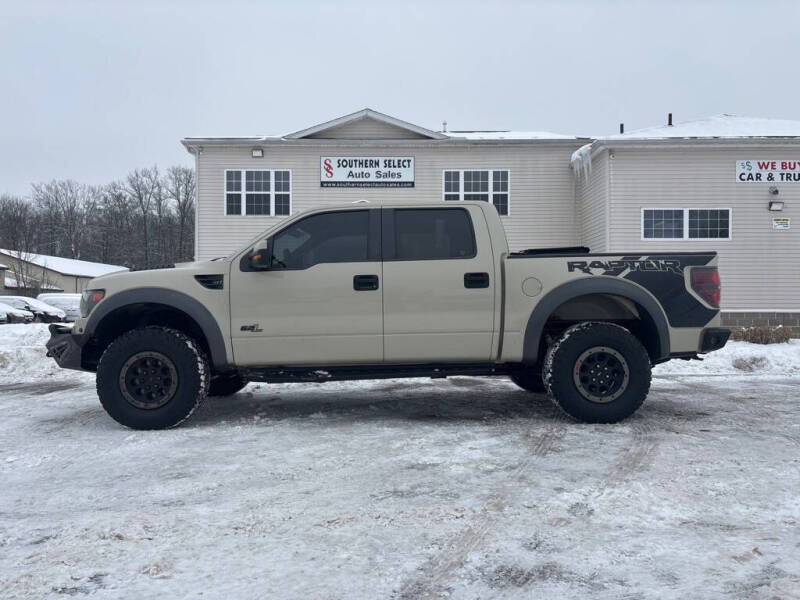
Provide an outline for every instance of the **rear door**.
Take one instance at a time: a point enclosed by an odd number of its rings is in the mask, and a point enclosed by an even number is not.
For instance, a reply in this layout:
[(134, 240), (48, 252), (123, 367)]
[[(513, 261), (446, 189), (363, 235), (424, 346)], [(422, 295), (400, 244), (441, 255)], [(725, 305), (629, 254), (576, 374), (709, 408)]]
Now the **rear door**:
[(383, 208), (382, 213), (383, 251), (384, 353), (385, 361), (412, 363), (489, 361), (491, 354), (496, 277), (488, 230), (482, 213), (478, 207), (443, 206), (410, 208)]

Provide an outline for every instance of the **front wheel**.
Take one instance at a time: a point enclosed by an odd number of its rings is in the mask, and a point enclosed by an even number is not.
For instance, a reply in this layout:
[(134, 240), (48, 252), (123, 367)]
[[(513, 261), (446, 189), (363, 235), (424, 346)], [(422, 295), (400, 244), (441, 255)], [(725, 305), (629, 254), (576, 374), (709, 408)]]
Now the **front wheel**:
[(162, 429), (176, 426), (190, 416), (207, 394), (209, 383), (209, 371), (206, 357), (195, 341), (177, 330), (161, 327), (145, 327), (124, 333), (111, 343), (101, 357), (97, 371), (97, 391), (102, 405), (109, 415), (122, 425), (135, 429)]
[(544, 365), (544, 381), (549, 395), (562, 410), (576, 419), (590, 423), (614, 423), (629, 417), (641, 406), (649, 391), (651, 376), (651, 364), (646, 350), (638, 339), (623, 327), (610, 323), (588, 322), (572, 326), (548, 349)]

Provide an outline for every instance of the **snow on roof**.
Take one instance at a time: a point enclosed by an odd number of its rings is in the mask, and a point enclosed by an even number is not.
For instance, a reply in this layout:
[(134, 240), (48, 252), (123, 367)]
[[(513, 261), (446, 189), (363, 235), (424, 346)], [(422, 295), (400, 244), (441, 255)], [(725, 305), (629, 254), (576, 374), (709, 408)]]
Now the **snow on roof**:
[(722, 114), (698, 120), (677, 123), (672, 126), (667, 125), (634, 130), (626, 133), (600, 137), (599, 140), (656, 139), (683, 138), (800, 138), (800, 121), (777, 119), (744, 117), (728, 114)]
[(6, 269), (10, 269), (9, 268), (7, 265), (0, 263), (0, 270)]
[(62, 274), (83, 277), (97, 277), (109, 273), (122, 270), (127, 270), (126, 267), (59, 257), (35, 254), (20, 253), (16, 251), (8, 250), (0, 248), (0, 254), (37, 265)]
[(263, 143), (287, 141), (300, 139), (327, 129), (341, 126), (356, 121), (368, 118), (392, 125), (418, 134), (433, 140), (482, 140), (486, 141), (519, 140), (571, 140), (587, 138), (590, 136), (581, 136), (567, 135), (544, 131), (502, 131), (480, 130), (434, 131), (368, 108), (301, 130), (281, 135), (246, 137), (186, 137), (181, 141), (189, 150), (191, 146), (202, 143), (223, 144)]
[(568, 135), (543, 131), (476, 131), (450, 131), (445, 134), (451, 138), (461, 138), (469, 140), (554, 140), (559, 139), (572, 140), (579, 139), (578, 136)]
[[(4, 281), (5, 288), (10, 289), (18, 289), (19, 287), (18, 281), (14, 277), (5, 276)], [(62, 289), (54, 285), (43, 282), (38, 282), (38, 288), (44, 290), (60, 291), (64, 291)], [(2, 301), (3, 296), (0, 296), (0, 301)]]
[(594, 141), (579, 148), (571, 155), (571, 164), (576, 175), (588, 176), (591, 172), (591, 162), (592, 150), (617, 141), (652, 141), (672, 139), (701, 140), (720, 139), (726, 140), (765, 139), (800, 139), (800, 121), (764, 118), (744, 117), (728, 114), (722, 114), (703, 119), (676, 123), (674, 126), (667, 125), (640, 129), (621, 134), (597, 137)]

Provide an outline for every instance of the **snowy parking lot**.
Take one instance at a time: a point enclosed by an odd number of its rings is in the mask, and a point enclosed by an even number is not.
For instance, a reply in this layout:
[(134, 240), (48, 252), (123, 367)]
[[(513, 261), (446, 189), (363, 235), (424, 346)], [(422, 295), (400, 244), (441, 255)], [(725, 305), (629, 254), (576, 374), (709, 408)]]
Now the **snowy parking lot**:
[(93, 375), (60, 371), (44, 354), (45, 326), (0, 325), (0, 598), (153, 598), (440, 598), (800, 598), (800, 342), (765, 347), (736, 342), (702, 362), (673, 361), (655, 370), (651, 396), (633, 419), (611, 426), (578, 424), (560, 415), (546, 398), (521, 391), (505, 379), (390, 380), (337, 384), (251, 385), (234, 397), (209, 399), (183, 427), (161, 432), (136, 432), (119, 427), (98, 405)]

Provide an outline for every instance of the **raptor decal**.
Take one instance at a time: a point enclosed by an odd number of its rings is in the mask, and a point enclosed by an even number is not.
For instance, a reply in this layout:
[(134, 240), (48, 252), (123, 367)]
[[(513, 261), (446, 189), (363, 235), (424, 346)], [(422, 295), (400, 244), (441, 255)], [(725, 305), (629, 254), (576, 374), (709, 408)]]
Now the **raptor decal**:
[[(624, 256), (617, 258), (590, 258), (566, 262), (568, 272), (578, 272), (586, 274), (619, 277), (633, 282), (648, 290), (661, 304), (672, 327), (700, 327), (706, 325), (717, 313), (716, 309), (709, 308), (702, 303), (688, 290), (683, 282), (685, 268), (695, 266), (703, 266), (712, 261), (716, 253), (701, 254), (673, 255), (668, 254)], [(680, 280), (676, 286), (675, 277)]]

